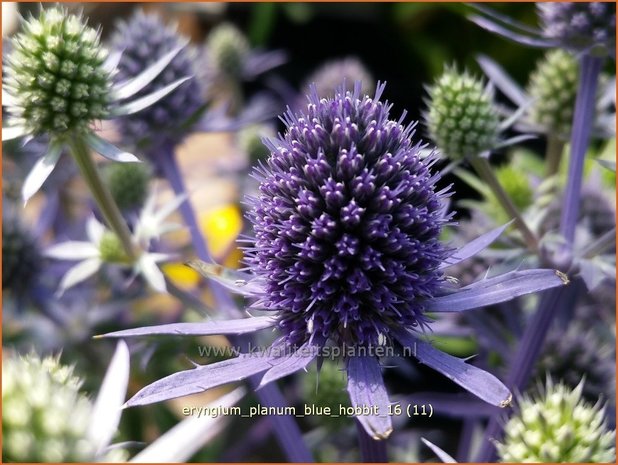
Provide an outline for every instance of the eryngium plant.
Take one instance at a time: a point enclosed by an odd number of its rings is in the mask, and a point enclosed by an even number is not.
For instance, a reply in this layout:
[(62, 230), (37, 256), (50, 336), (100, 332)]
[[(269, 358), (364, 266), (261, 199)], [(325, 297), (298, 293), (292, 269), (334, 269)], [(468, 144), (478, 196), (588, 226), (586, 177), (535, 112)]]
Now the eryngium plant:
[(574, 389), (559, 384), (554, 385), (549, 379), (544, 393), (536, 399), (525, 396), (519, 399), (517, 415), (511, 418), (505, 426), (506, 436), (502, 443), (497, 444), (499, 455), (502, 462), (583, 463), (615, 463), (615, 432), (609, 429), (601, 401), (593, 405), (582, 400), (583, 381)]
[(430, 136), (444, 155), (453, 160), (457, 160), (467, 157), (474, 157), (493, 148), (498, 142), (500, 123), (499, 115), (493, 105), (491, 93), (485, 88), (482, 82), (466, 72), (460, 74), (455, 68), (447, 68), (443, 73), (428, 90), (429, 98), (428, 103), (428, 110), (425, 114), (426, 123)]
[[(129, 20), (119, 23), (116, 31), (111, 40), (111, 48), (122, 54), (117, 67), (116, 83), (133, 78), (155, 63), (162, 57), (174, 50), (180, 50), (158, 76), (136, 95), (145, 95), (163, 88), (184, 76), (198, 75), (199, 66), (197, 54), (193, 48), (188, 45), (188, 39), (180, 35), (175, 28), (166, 25), (158, 15), (145, 13), (139, 9)], [(122, 118), (117, 121), (117, 128), (125, 142), (132, 146), (144, 140), (155, 146), (167, 141), (177, 143), (184, 137), (190, 128), (189, 122), (205, 105), (204, 89), (201, 79), (193, 79), (139, 113)]]
[(612, 2), (556, 2), (552, 3), (537, 3), (544, 34), (547, 38), (554, 39), (560, 42), (564, 47), (574, 49), (587, 49), (597, 53), (613, 53), (615, 48), (616, 4)]
[[(80, 391), (82, 381), (72, 373), (74, 368), (60, 364), (57, 358), (50, 357), (42, 359), (35, 355), (21, 356), (9, 354), (3, 356), (2, 371), (2, 424), (3, 442), (2, 457), (4, 462), (85, 462), (94, 461), (97, 447), (87, 434), (93, 411), (93, 405), (87, 396)], [(123, 458), (124, 453), (106, 456), (106, 460)]]
[(19, 293), (30, 290), (35, 283), (37, 277), (42, 265), (42, 258), (40, 247), (32, 233), (27, 229), (17, 217), (13, 215), (4, 219), (2, 226), (2, 288), (6, 289)]
[(495, 376), (436, 349), (421, 336), (430, 323), (427, 312), (461, 311), (506, 300), (524, 294), (566, 284), (566, 277), (551, 270), (514, 271), (458, 289), (448, 285), (442, 270), (475, 254), (499, 236), (504, 227), (490, 232), (455, 252), (439, 241), (440, 230), (449, 220), (442, 203), (449, 190), (435, 187), (440, 174), (430, 172), (437, 155), (423, 152), (425, 145), (413, 139), (415, 124), (406, 126), (389, 118), (390, 104), (379, 101), (385, 85), (379, 85), (373, 97), (361, 96), (359, 81), (352, 92), (339, 88), (333, 98), (320, 98), (313, 89), (305, 113), (285, 113), (286, 132), (279, 139), (265, 141), (271, 153), (267, 162), (255, 171), (260, 184), (260, 196), (251, 200), (250, 218), (256, 235), (247, 251), (250, 273), (238, 272), (203, 263), (194, 263), (203, 273), (253, 300), (249, 309), (266, 311), (266, 316), (227, 321), (167, 325), (114, 332), (107, 336), (122, 337), (155, 334), (240, 334), (277, 326), (282, 336), (261, 353), (241, 354), (236, 358), (178, 373), (147, 386), (126, 403), (130, 406), (141, 405), (198, 392), (263, 372), (261, 386), (303, 369), (318, 356), (333, 356), (332, 347), (344, 351), (348, 395), (353, 406), (376, 405), (374, 412), (357, 418), (373, 439), (386, 439), (392, 430), (388, 395), (383, 381), (377, 348), (407, 348), (412, 355), (488, 402), (503, 407), (510, 403), (511, 393)]
[(529, 119), (531, 123), (536, 124), (567, 140), (570, 135), (578, 83), (578, 76), (579, 68), (576, 58), (570, 53), (560, 49), (549, 51), (538, 64), (530, 77), (526, 92), (533, 101), (529, 113)]

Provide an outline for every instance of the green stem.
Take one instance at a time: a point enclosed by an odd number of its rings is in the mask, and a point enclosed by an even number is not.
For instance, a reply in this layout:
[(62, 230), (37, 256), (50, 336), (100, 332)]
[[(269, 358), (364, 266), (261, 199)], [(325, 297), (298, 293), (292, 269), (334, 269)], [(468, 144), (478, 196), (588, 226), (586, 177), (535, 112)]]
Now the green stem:
[(469, 161), (477, 173), (488, 185), (507, 214), (515, 220), (515, 225), (521, 233), (529, 249), (538, 253), (538, 241), (534, 233), (530, 230), (516, 207), (509, 196), (504, 190), (500, 184), (486, 158), (480, 157), (470, 157)]
[(109, 191), (103, 182), (99, 174), (95, 164), (90, 154), (88, 147), (83, 138), (76, 134), (73, 134), (68, 143), (72, 155), (96, 202), (99, 209), (106, 221), (109, 228), (117, 235), (121, 242), (125, 252), (132, 261), (136, 260), (137, 252), (130, 233), (129, 229)]
[(547, 141), (546, 154), (546, 175), (549, 177), (556, 175), (559, 171), (562, 158), (562, 154), (564, 149), (565, 142), (559, 138), (549, 134)]

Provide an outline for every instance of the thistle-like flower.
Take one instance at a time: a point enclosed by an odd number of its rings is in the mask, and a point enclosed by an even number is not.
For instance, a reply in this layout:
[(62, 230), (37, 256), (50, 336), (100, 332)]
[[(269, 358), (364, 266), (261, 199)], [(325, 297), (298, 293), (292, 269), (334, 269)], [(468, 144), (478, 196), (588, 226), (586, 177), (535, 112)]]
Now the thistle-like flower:
[(250, 49), (248, 40), (240, 30), (233, 25), (228, 23), (223, 23), (214, 28), (209, 35), (206, 42), (206, 47), (208, 54), (208, 59), (210, 66), (214, 69), (222, 76), (229, 79), (239, 80), (242, 77), (244, 64), (247, 58)]
[(357, 57), (347, 57), (340, 59), (327, 61), (312, 73), (301, 87), (304, 96), (309, 93), (311, 85), (315, 85), (318, 95), (332, 97), (336, 88), (344, 79), (349, 85), (346, 90), (352, 90), (355, 82), (358, 81), (362, 82), (361, 95), (370, 93), (375, 86), (375, 81), (372, 75), (362, 62)]
[(615, 49), (616, 5), (612, 2), (558, 2), (554, 3), (536, 3), (542, 24), (544, 36), (558, 41), (563, 47), (576, 50), (587, 49), (600, 54), (613, 53)]
[(536, 69), (531, 75), (527, 88), (528, 94), (533, 101), (529, 114), (529, 119), (533, 123), (546, 128), (553, 133), (568, 139), (571, 128), (577, 90), (579, 66), (574, 56), (566, 51), (558, 49), (548, 52), (542, 60), (538, 62)]
[(280, 139), (265, 141), (272, 155), (254, 174), (260, 182), (260, 196), (251, 200), (252, 208), (249, 216), (255, 232), (254, 246), (247, 248), (249, 274), (203, 263), (195, 265), (200, 271), (231, 289), (255, 300), (248, 308), (266, 315), (239, 320), (167, 325), (109, 333), (112, 338), (156, 334), (240, 334), (277, 326), (282, 336), (264, 351), (174, 374), (141, 390), (128, 402), (129, 406), (146, 404), (198, 392), (263, 372), (262, 385), (301, 370), (330, 347), (352, 349), (344, 355), (348, 391), (352, 406), (376, 405), (374, 413), (357, 417), (366, 430), (375, 440), (387, 437), (392, 429), (388, 400), (376, 348), (403, 347), (420, 360), (493, 405), (507, 406), (512, 395), (496, 377), (438, 350), (422, 338), (422, 331), (431, 324), (427, 312), (461, 311), (511, 299), (515, 296), (566, 284), (567, 280), (552, 270), (515, 271), (458, 289), (448, 285), (442, 270), (473, 255), (497, 238), (504, 228), (494, 230), (454, 252), (439, 241), (440, 230), (449, 222), (443, 202), (449, 190), (435, 188), (440, 175), (430, 171), (437, 158), (435, 153), (422, 157), (425, 145), (413, 139), (415, 126), (389, 119), (390, 104), (379, 101), (385, 85), (378, 86), (374, 97), (360, 96), (360, 83), (356, 83), (354, 91), (337, 90), (332, 98), (321, 98), (312, 90), (305, 114), (286, 113), (283, 119), (287, 128)]
[(559, 2), (551, 3), (539, 2), (537, 6), (541, 27), (536, 28), (520, 23), (493, 10), (477, 4), (472, 4), (479, 14), (470, 15), (470, 19), (480, 26), (494, 33), (524, 45), (540, 48), (551, 48), (560, 47), (593, 55), (602, 56), (610, 55), (615, 57), (615, 49), (616, 5), (612, 2)]
[(112, 81), (118, 54), (109, 55), (100, 45), (99, 32), (85, 24), (83, 18), (56, 7), (41, 11), (37, 18), (31, 17), (23, 23), (23, 31), (13, 39), (13, 47), (5, 62), (7, 71), (3, 86), (3, 105), (7, 107), (9, 115), (8, 124), (2, 131), (3, 141), (24, 137), (49, 136), (48, 153), (37, 162), (24, 182), (22, 194), (25, 201), (36, 193), (55, 167), (62, 152), (63, 146), (77, 143), (86, 144), (104, 156), (115, 161), (139, 161), (136, 157), (115, 147), (95, 133), (93, 126), (97, 121), (137, 112), (149, 106), (176, 88), (191, 76), (185, 76), (152, 93), (132, 100), (128, 100), (141, 90), (159, 74), (177, 53), (178, 49), (173, 50), (135, 78), (114, 85)]
[[(158, 15), (145, 13), (139, 9), (131, 18), (124, 22), (119, 23), (110, 43), (112, 49), (122, 53), (117, 68), (116, 82), (122, 82), (136, 76), (155, 63), (163, 56), (175, 50), (179, 50), (163, 71), (136, 95), (140, 96), (145, 95), (163, 88), (185, 76), (197, 76), (200, 66), (196, 50), (188, 45), (188, 40), (177, 32), (175, 28), (166, 25)], [(191, 122), (206, 105), (203, 79), (192, 79), (140, 113), (117, 119), (117, 128), (124, 142), (134, 146), (142, 141), (155, 146), (167, 141), (174, 143), (180, 142), (191, 128)]]
[(506, 436), (502, 443), (497, 444), (498, 452), (502, 462), (607, 463), (613, 463), (615, 459), (615, 431), (611, 431), (608, 427), (601, 402), (594, 405), (582, 401), (583, 380), (574, 390), (561, 384), (554, 385), (549, 379), (544, 393), (539, 398), (523, 397), (518, 400), (518, 413), (508, 421), (505, 427)]
[(441, 76), (435, 81), (434, 85), (428, 88), (429, 99), (427, 103), (428, 109), (424, 116), (430, 136), (440, 150), (452, 160), (460, 160), (467, 157), (475, 157), (494, 148), (498, 143), (500, 127), (499, 115), (492, 102), (493, 97), (491, 92), (477, 79), (466, 72), (460, 74), (455, 68), (447, 68)]
[[(117, 425), (116, 413), (121, 405), (103, 405), (104, 401), (111, 402), (116, 396), (99, 398), (97, 408), (81, 389), (82, 380), (74, 374), (73, 367), (62, 365), (56, 357), (40, 358), (36, 355), (20, 356), (11, 353), (3, 356), (2, 371), (3, 386), (2, 393), (2, 403), (3, 461), (14, 462), (74, 462), (99, 460), (104, 461), (126, 461), (127, 455), (123, 449), (106, 450)], [(125, 344), (119, 344), (120, 352), (125, 352), (127, 361), (124, 371), (112, 363), (114, 380), (124, 396), (128, 379), (128, 351)], [(114, 410), (108, 414), (103, 414), (101, 407)]]

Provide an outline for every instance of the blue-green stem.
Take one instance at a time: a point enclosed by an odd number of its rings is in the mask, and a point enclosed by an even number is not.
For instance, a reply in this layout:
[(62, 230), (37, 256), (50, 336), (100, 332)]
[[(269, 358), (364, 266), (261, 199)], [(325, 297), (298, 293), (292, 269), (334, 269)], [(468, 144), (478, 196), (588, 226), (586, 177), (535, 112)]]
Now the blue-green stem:
[(526, 244), (531, 251), (537, 253), (539, 248), (537, 239), (535, 235), (529, 228), (517, 208), (508, 194), (503, 188), (497, 178), (487, 159), (483, 157), (478, 156), (469, 158), (470, 163), (482, 180), (485, 181), (506, 213), (515, 220), (514, 224), (521, 233)]
[[(568, 253), (571, 253), (579, 211), (584, 162), (594, 118), (596, 93), (602, 62), (602, 58), (584, 55), (581, 60), (579, 84), (573, 120), (568, 178), (562, 209), (560, 232), (567, 241)], [(526, 328), (514, 360), (507, 376), (507, 387), (522, 393), (529, 380), (552, 322), (560, 312), (571, 314), (570, 308), (574, 305), (577, 298), (577, 292), (580, 287), (571, 282), (570, 286), (550, 290), (541, 297), (538, 308)], [(490, 419), (478, 460), (482, 462), (492, 461), (495, 457), (495, 449), (490, 440), (500, 435), (501, 427), (501, 420), (495, 416)]]
[(103, 182), (95, 163), (90, 153), (88, 146), (79, 134), (72, 134), (67, 141), (71, 154), (75, 161), (85, 182), (89, 188), (94, 199), (109, 228), (115, 233), (121, 242), (124, 250), (128, 257), (133, 261), (139, 253), (131, 237), (130, 231), (124, 219), (111, 194)]
[(576, 100), (571, 141), (571, 149), (568, 174), (568, 182), (566, 186), (560, 224), (560, 232), (569, 244), (573, 243), (577, 221), (579, 216), (579, 208), (584, 167), (585, 156), (588, 146), (595, 115), (595, 107), (598, 81), (602, 66), (602, 58), (586, 54), (581, 59), (580, 67), (579, 86)]

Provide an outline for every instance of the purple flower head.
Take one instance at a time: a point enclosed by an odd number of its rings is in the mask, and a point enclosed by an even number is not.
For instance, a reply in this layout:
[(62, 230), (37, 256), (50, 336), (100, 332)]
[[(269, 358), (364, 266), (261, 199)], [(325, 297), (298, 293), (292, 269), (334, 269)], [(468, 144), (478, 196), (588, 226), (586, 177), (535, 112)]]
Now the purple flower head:
[(390, 105), (379, 100), (385, 85), (378, 85), (374, 97), (361, 96), (358, 81), (351, 92), (342, 85), (332, 98), (320, 98), (313, 89), (305, 113), (284, 115), (285, 133), (276, 140), (265, 140), (272, 155), (254, 174), (261, 183), (259, 196), (251, 200), (251, 218), (256, 236), (248, 250), (249, 274), (198, 261), (190, 262), (190, 266), (229, 289), (254, 300), (249, 309), (263, 311), (262, 316), (234, 320), (181, 323), (118, 331), (105, 336), (122, 337), (173, 335), (246, 334), (277, 326), (283, 335), (262, 351), (240, 354), (234, 358), (172, 374), (142, 389), (125, 405), (136, 406), (201, 392), (214, 387), (262, 373), (260, 387), (306, 368), (315, 358), (337, 358), (333, 348), (340, 348), (347, 376), (347, 389), (352, 407), (375, 406), (371, 413), (356, 417), (367, 433), (376, 440), (388, 437), (392, 430), (391, 416), (387, 414), (390, 403), (382, 375), (378, 348), (400, 348), (489, 403), (503, 407), (509, 405), (511, 393), (495, 376), (433, 347), (422, 334), (429, 321), (425, 313), (459, 312), (510, 300), (515, 297), (568, 283), (566, 276), (553, 270), (513, 271), (459, 288), (443, 278), (443, 270), (471, 257), (492, 243), (508, 225), (497, 228), (453, 251), (439, 241), (440, 230), (449, 220), (442, 202), (449, 189), (436, 190), (437, 173), (429, 172), (437, 157), (412, 139), (415, 125), (402, 126), (402, 121), (389, 120)]
[(267, 309), (280, 310), (279, 327), (285, 333), (290, 344), (302, 344), (315, 336), (329, 338), (337, 343), (377, 345), (390, 336), (391, 328), (416, 327), (427, 322), (422, 299), (432, 296), (443, 278), (438, 267), (449, 251), (438, 239), (445, 221), (440, 203), (447, 191), (436, 192), (435, 183), (440, 177), (429, 172), (435, 156), (421, 157), (422, 143), (412, 141), (415, 124), (406, 126), (389, 118), (390, 104), (379, 101), (384, 85), (379, 85), (374, 97), (360, 96), (360, 82), (352, 92), (341, 87), (332, 98), (320, 98), (314, 87), (310, 95), (306, 114), (293, 114), (290, 110), (283, 118), (288, 129), (277, 141), (266, 141), (272, 153), (265, 165), (255, 171), (262, 185), (249, 216), (256, 235), (255, 246), (249, 250), (248, 264), (254, 273), (265, 280), (265, 293), (259, 302)]
[(538, 3), (537, 5), (543, 26), (543, 32), (546, 37), (560, 41), (567, 48), (573, 48), (577, 49), (595, 47), (599, 47), (604, 50), (612, 52), (615, 48), (616, 6), (615, 2), (583, 2), (579, 3), (571, 2), (554, 2), (550, 3)]
[[(193, 76), (197, 74), (196, 54), (187, 44), (188, 40), (182, 36), (173, 28), (166, 26), (158, 16), (138, 11), (128, 21), (119, 23), (117, 30), (111, 40), (111, 49), (123, 52), (117, 67), (116, 82), (123, 82), (136, 76), (154, 63), (166, 54), (178, 48), (183, 47), (159, 75), (136, 95), (138, 97), (154, 92), (186, 76)], [(204, 91), (199, 79), (193, 78), (141, 112), (127, 116), (117, 120), (117, 128), (124, 141), (130, 145), (134, 145), (147, 139), (151, 145), (156, 146), (165, 141), (178, 142), (185, 136), (189, 126), (187, 122), (204, 106)]]

